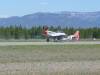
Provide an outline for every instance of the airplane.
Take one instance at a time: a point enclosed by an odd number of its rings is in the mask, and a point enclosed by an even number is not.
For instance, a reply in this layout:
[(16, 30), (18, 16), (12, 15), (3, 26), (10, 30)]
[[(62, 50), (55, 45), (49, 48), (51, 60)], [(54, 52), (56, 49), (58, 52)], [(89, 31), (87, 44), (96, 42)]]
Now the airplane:
[(48, 27), (43, 27), (43, 34), (46, 38), (46, 41), (49, 42), (51, 38), (52, 39), (53, 39), (54, 42), (59, 41), (73, 40), (77, 40), (77, 42), (80, 38), (80, 33), (81, 32), (77, 31), (72, 35), (69, 35), (69, 36), (63, 32), (56, 32), (50, 31), (49, 32)]

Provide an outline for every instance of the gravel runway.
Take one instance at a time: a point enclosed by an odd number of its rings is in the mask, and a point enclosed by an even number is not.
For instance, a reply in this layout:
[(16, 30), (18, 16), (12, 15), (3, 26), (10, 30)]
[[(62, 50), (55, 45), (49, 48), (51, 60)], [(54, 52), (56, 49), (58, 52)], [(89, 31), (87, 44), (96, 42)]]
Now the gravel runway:
[(100, 44), (100, 41), (72, 41), (70, 42), (0, 42), (0, 46), (4, 46), (15, 45), (60, 45), (73, 44), (73, 45), (78, 44), (78, 45), (83, 44)]

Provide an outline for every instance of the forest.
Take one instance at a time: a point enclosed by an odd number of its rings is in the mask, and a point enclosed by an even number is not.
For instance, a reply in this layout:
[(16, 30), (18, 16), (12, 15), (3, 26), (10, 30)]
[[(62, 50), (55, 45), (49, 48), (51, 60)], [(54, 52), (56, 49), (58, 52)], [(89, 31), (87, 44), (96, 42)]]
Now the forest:
[[(30, 28), (24, 27), (23, 28), (20, 24), (20, 26), (14, 26), (4, 27), (0, 27), (0, 39), (44, 39), (44, 38), (43, 34), (42, 36), (43, 26), (34, 26)], [(85, 39), (91, 38), (95, 38), (99, 39), (100, 37), (100, 28), (95, 27), (91, 28), (80, 28), (66, 27), (57, 26), (59, 27), (51, 26), (49, 26), (49, 30), (54, 31), (60, 31), (64, 32), (68, 35), (74, 34), (73, 33), (77, 30), (81, 31), (80, 32), (80, 38)]]

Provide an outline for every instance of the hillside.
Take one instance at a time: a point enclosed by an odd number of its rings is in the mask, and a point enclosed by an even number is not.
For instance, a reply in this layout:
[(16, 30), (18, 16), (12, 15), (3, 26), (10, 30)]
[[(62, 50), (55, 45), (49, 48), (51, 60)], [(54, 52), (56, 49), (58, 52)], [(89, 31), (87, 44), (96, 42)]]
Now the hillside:
[(53, 25), (58, 26), (60, 25), (64, 27), (66, 26), (71, 27), (100, 27), (100, 12), (69, 12), (65, 11), (67, 12), (52, 13), (49, 13), (45, 12), (45, 13), (41, 12), (25, 15), (20, 17), (16, 16), (5, 18), (0, 18), (0, 26), (4, 26), (15, 25), (21, 25), (26, 27), (30, 27), (36, 25), (34, 26), (43, 25), (50, 25), (48, 26)]

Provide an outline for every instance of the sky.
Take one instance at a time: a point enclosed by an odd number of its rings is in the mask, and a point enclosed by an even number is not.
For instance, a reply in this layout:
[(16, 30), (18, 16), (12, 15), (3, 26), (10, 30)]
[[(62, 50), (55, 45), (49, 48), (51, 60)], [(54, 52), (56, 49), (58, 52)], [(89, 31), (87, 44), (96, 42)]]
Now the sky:
[(29, 14), (32, 14), (38, 12), (57, 12), (66, 11), (81, 12), (93, 12), (100, 11), (100, 0), (0, 0), (0, 17), (4, 17), (17, 16), (21, 16)]

